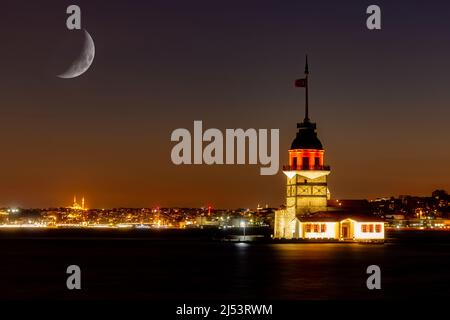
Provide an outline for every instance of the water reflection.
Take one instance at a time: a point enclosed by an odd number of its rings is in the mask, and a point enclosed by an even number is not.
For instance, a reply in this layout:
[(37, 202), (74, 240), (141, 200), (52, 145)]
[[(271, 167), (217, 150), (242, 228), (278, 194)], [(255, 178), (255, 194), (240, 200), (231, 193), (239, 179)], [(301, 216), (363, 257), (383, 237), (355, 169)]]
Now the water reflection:
[(382, 264), (384, 257), (384, 247), (380, 246), (353, 244), (300, 244), (274, 244), (270, 246), (274, 259), (274, 264), (277, 268), (279, 282), (274, 287), (277, 291), (280, 299), (301, 299), (356, 298), (366, 293), (365, 283), (367, 276), (364, 272), (369, 264)]
[[(64, 238), (50, 234), (41, 235), (4, 237), (0, 243), (2, 258), (0, 273), (8, 276), (3, 279), (0, 298), (31, 298), (74, 297), (65, 288), (61, 276), (68, 265), (75, 262), (82, 267), (85, 285), (79, 297), (85, 299), (202, 299), (242, 299), (345, 299), (418, 298), (447, 297), (450, 293), (450, 247), (448, 238), (434, 236), (429, 239), (413, 237), (402, 241), (380, 245), (341, 243), (318, 244), (308, 243), (238, 243), (209, 241), (192, 238), (165, 240), (156, 240), (143, 237), (133, 237), (131, 241), (119, 240), (115, 237), (100, 237), (96, 234), (89, 236), (75, 234)], [(366, 287), (366, 267), (373, 264), (380, 265), (382, 274), (382, 290), (369, 291)]]

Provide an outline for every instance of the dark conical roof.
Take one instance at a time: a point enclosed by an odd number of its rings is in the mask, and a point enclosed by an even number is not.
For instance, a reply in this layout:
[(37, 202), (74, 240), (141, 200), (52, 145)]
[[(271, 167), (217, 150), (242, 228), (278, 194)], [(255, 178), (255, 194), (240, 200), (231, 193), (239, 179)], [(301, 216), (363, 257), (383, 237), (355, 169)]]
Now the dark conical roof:
[(291, 145), (291, 149), (307, 149), (324, 150), (321, 142), (318, 138), (315, 130), (316, 128), (316, 124), (311, 122), (307, 119), (305, 119), (304, 122), (297, 124), (297, 126), (299, 129), (294, 140)]

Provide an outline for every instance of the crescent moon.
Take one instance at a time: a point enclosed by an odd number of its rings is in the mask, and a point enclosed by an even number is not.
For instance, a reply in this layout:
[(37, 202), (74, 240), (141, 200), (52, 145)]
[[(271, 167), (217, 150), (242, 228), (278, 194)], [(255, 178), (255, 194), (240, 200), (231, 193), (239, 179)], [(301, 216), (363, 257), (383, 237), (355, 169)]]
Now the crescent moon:
[(85, 34), (84, 41), (84, 45), (82, 51), (79, 56), (66, 71), (58, 76), (60, 78), (68, 79), (77, 77), (81, 75), (88, 70), (92, 63), (94, 59), (95, 53), (95, 47), (94, 42), (92, 38), (88, 32), (83, 28)]

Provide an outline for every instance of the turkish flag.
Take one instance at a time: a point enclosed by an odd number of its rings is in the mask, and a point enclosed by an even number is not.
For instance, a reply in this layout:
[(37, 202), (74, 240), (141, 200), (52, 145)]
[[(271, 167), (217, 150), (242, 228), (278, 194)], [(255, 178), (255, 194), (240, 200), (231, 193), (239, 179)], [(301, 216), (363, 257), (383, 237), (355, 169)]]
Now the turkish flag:
[(299, 79), (295, 80), (295, 87), (306, 87), (307, 79), (305, 78), (301, 78), (303, 79)]

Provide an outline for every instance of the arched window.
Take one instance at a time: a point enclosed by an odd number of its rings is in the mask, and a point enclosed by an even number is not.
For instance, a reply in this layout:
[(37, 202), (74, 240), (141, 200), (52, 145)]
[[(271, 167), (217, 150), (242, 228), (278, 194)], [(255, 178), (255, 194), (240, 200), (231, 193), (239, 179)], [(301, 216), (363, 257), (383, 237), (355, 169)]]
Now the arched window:
[(297, 157), (293, 157), (293, 164), (292, 162), (293, 169), (297, 169)]
[(302, 169), (309, 169), (310, 164), (309, 163), (309, 157), (303, 157), (302, 160)]

